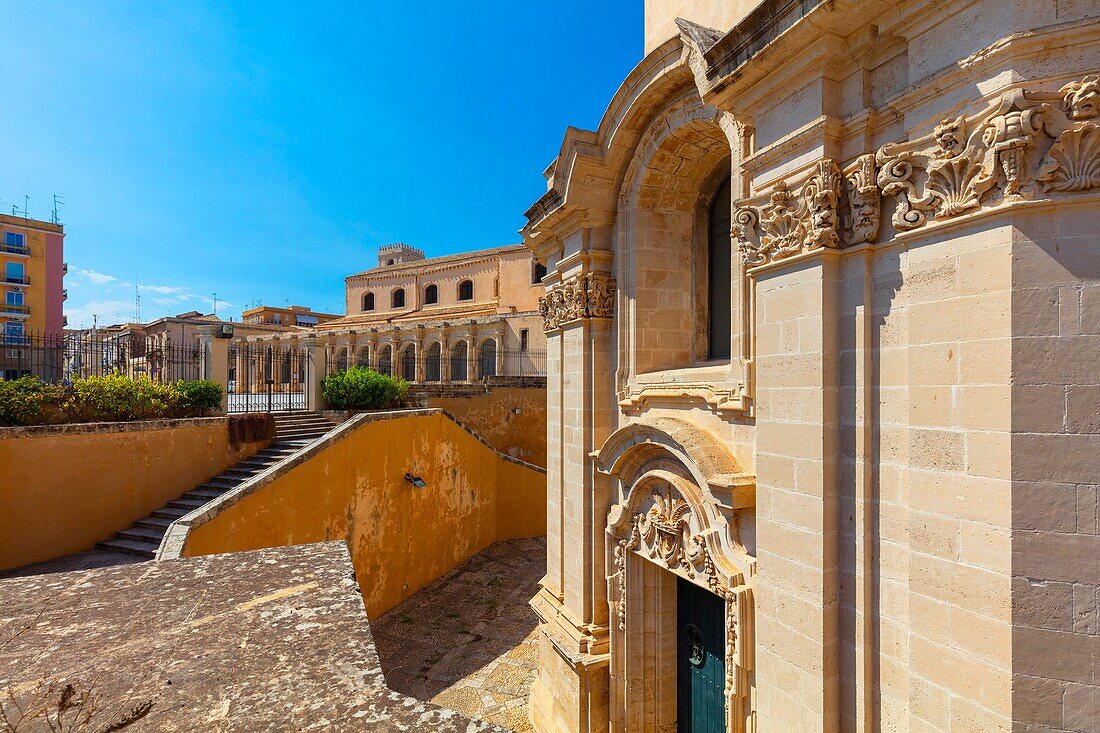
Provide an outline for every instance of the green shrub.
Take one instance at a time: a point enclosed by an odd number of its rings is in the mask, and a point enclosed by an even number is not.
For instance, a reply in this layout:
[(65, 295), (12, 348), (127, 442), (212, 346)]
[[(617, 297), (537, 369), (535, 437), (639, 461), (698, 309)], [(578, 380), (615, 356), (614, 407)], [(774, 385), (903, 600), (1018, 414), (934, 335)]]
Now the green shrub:
[(199, 415), (203, 414), (220, 406), (222, 397), (222, 385), (209, 380), (191, 380), (187, 381), (181, 380), (174, 385), (180, 397), (180, 404), (183, 409)]
[(132, 379), (120, 374), (77, 379), (69, 386), (45, 383), (36, 377), (25, 377), (15, 380), (0, 380), (0, 426), (26, 425), (53, 422), (92, 422), (184, 417), (204, 414), (221, 405), (222, 385), (206, 380), (193, 380), (174, 383), (156, 383), (147, 378)]
[(0, 425), (7, 426), (24, 425), (32, 423), (41, 415), (48, 394), (47, 385), (36, 377), (28, 376), (13, 380), (0, 380)]
[(408, 383), (403, 379), (382, 374), (363, 367), (353, 366), (347, 370), (328, 375), (322, 382), (322, 393), (325, 399), (333, 408), (345, 410), (370, 409), (384, 409), (399, 406), (405, 401), (408, 393)]

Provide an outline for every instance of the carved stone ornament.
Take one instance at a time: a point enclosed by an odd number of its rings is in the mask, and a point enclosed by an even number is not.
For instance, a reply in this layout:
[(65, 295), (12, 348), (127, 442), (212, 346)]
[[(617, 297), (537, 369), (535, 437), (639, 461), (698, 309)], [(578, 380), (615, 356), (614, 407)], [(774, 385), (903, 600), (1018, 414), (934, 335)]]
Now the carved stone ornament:
[(539, 299), (539, 310), (544, 322), (544, 331), (552, 331), (566, 324), (587, 318), (609, 318), (613, 316), (615, 296), (615, 280), (601, 275), (585, 274), (573, 278), (564, 282)]
[(834, 161), (827, 159), (819, 163), (815, 172), (800, 188), (797, 194), (792, 192), (785, 181), (780, 181), (770, 195), (768, 203), (758, 209), (742, 206), (735, 211), (733, 233), (738, 242), (738, 249), (747, 265), (754, 266), (780, 260), (806, 251), (839, 246), (838, 217), (838, 205), (841, 195), (841, 172)]
[(942, 121), (931, 134), (907, 143), (885, 145), (877, 152), (878, 182), (883, 195), (896, 197), (897, 205), (891, 221), (900, 232), (918, 228), (933, 220), (944, 220), (984, 207), (1002, 205), (1038, 197), (1045, 192), (1085, 191), (1100, 186), (1100, 166), (1095, 123), (1088, 122), (1100, 113), (1100, 83), (1095, 75), (1069, 84), (1057, 92), (1015, 90), (1004, 93), (995, 104), (979, 114)]
[(1100, 187), (1100, 75), (1091, 75), (1055, 91), (1009, 90), (980, 113), (941, 120), (929, 134), (911, 141), (884, 145), (874, 154), (861, 155), (840, 173), (835, 161), (821, 160), (813, 174), (793, 193), (794, 184), (780, 180), (762, 205), (743, 204), (735, 210), (732, 232), (745, 265), (753, 268), (813, 250), (874, 242), (878, 237), (883, 197), (893, 197), (895, 204), (890, 220), (896, 231), (908, 231), (986, 208), (1039, 198), (1045, 194), (1083, 192)]
[(846, 198), (842, 211), (842, 232), (844, 244), (855, 244), (871, 242), (877, 237), (880, 221), (881, 199), (876, 179), (875, 157), (872, 153), (858, 157), (853, 164), (846, 169), (844, 182)]

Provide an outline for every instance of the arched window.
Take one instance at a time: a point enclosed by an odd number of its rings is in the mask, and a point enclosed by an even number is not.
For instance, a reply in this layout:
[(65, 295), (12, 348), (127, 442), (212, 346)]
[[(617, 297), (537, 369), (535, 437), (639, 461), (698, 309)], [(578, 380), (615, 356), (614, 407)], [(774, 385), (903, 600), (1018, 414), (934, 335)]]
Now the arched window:
[(473, 300), (473, 284), (471, 280), (462, 280), (458, 286), (458, 301)]
[(401, 353), (400, 376), (408, 382), (416, 381), (416, 351), (414, 345), (410, 344), (405, 347)]
[(430, 284), (425, 289), (424, 304), (434, 304), (438, 302), (438, 287), (434, 284)]
[(401, 288), (393, 290), (391, 297), (391, 308), (401, 308), (405, 307), (405, 291)]
[(373, 293), (367, 293), (363, 296), (362, 309), (364, 312), (369, 311), (373, 311), (375, 308), (375, 297)]
[(726, 180), (712, 199), (709, 212), (708, 243), (708, 358), (713, 359), (729, 359), (731, 355), (731, 192), (730, 180)]
[(429, 346), (425, 354), (424, 371), (424, 375), (425, 381), (432, 382), (437, 382), (441, 380), (442, 364), (442, 355), (441, 344), (437, 342)]
[(547, 268), (536, 260), (533, 261), (532, 280), (532, 284), (541, 284), (541, 282), (547, 273)]
[(468, 351), (468, 347), (466, 341), (458, 341), (451, 349), (451, 358), (450, 379), (454, 382), (463, 382), (468, 380), (468, 371), (467, 367)]
[(385, 345), (381, 347), (379, 354), (378, 372), (384, 374), (388, 375), (392, 373), (392, 356), (393, 354), (392, 347), (388, 345)]
[(482, 345), (478, 357), (478, 378), (481, 379), (488, 377), (496, 376), (496, 342), (492, 339), (487, 339)]

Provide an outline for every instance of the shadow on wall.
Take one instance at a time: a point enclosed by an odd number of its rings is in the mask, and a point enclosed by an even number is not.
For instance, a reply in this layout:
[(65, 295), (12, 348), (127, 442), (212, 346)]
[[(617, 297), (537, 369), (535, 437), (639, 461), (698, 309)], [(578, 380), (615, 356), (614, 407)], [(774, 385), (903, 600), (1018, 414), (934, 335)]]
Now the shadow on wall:
[(368, 616), (375, 618), (486, 547), (500, 540), (540, 536), (545, 533), (545, 470), (497, 452), (441, 409), (359, 414), (295, 461), (273, 473), (259, 476), (213, 503), (202, 515), (181, 520), (166, 539), (161, 556), (194, 556), (306, 543), (343, 538), (349, 545)]

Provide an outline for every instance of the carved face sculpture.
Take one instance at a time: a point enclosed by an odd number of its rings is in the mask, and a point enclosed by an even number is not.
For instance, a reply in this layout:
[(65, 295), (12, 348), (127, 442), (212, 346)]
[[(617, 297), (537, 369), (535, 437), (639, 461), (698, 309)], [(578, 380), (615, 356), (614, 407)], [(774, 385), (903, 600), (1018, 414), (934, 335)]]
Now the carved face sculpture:
[(1072, 119), (1077, 120), (1090, 119), (1100, 114), (1100, 76), (1092, 75), (1086, 77), (1080, 82), (1074, 82), (1066, 85), (1061, 90), (1064, 95), (1064, 107), (1068, 116)]
[(813, 200), (812, 227), (816, 230), (830, 229), (835, 227), (836, 223), (836, 195), (831, 191), (820, 191), (814, 195)]
[(965, 121), (961, 116), (951, 120), (944, 120), (934, 128), (934, 136), (939, 149), (938, 157), (945, 158), (951, 158), (959, 155), (962, 151), (965, 132)]

